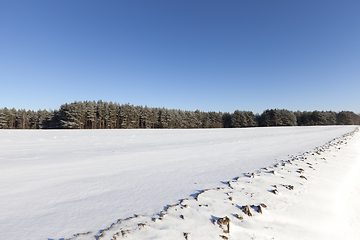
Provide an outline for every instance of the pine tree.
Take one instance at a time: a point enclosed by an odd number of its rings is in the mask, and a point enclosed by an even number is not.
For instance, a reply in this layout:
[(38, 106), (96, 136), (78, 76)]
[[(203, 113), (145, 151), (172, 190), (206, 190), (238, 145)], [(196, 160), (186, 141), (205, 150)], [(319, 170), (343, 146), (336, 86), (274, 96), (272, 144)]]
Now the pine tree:
[(4, 111), (4, 109), (0, 109), (0, 129), (4, 129), (8, 128), (6, 117)]
[(315, 125), (325, 125), (327, 121), (325, 113), (323, 111), (321, 112), (316, 110), (312, 112), (311, 116), (311, 120), (314, 124)]
[(88, 129), (92, 129), (96, 128), (96, 102), (92, 101), (93, 102), (87, 101), (85, 102), (86, 114), (86, 122), (84, 128)]
[(19, 129), (27, 129), (29, 126), (29, 121), (27, 113), (25, 109), (21, 109), (23, 110), (18, 110), (16, 114), (16, 128)]
[(225, 128), (230, 128), (232, 125), (232, 121), (231, 114), (226, 112), (226, 114), (225, 112), (222, 116), (222, 120), (223, 126)]
[(256, 119), (254, 113), (251, 111), (245, 111), (244, 114), (247, 119), (246, 123), (247, 122), (246, 128), (247, 127), (255, 127), (256, 125)]
[(77, 102), (73, 102), (75, 103), (62, 105), (60, 108), (60, 118), (61, 116), (60, 122), (61, 128), (70, 129), (81, 129), (83, 125), (83, 122), (81, 122), (81, 110), (78, 103)]
[(233, 129), (234, 128), (240, 128), (246, 126), (247, 124), (246, 118), (243, 111), (235, 110), (231, 117), (231, 121)]
[(118, 123), (119, 119), (118, 112), (117, 104), (115, 103), (110, 102), (108, 108), (109, 109), (108, 111), (109, 115), (108, 120), (108, 124), (109, 128), (113, 129), (117, 128)]
[(331, 111), (327, 111), (326, 113), (325, 111), (326, 121), (326, 125), (336, 125), (336, 113)]
[(281, 109), (267, 109), (261, 114), (260, 119), (260, 126), (293, 126), (297, 125), (297, 119), (294, 113), (291, 111), (285, 109), (279, 110)]
[(353, 123), (353, 122), (348, 112), (344, 111), (342, 111), (337, 114), (337, 124), (340, 125), (352, 125)]

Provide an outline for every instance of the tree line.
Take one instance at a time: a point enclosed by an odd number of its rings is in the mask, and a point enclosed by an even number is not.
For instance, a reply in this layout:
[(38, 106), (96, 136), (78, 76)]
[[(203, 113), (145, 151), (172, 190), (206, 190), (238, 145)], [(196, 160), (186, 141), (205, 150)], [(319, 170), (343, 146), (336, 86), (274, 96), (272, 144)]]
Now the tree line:
[(236, 110), (232, 113), (213, 112), (193, 111), (189, 111), (161, 108), (154, 108), (109, 102), (105, 102), (101, 101), (79, 101), (68, 104), (62, 104), (58, 110), (40, 110), (36, 111), (23, 109), (19, 110), (6, 108), (0, 109), (0, 129), (139, 129), (170, 128), (232, 128), (274, 126), (301, 126), (324, 125), (360, 125), (360, 116), (350, 111), (332, 112), (334, 111), (298, 111), (294, 112), (286, 109), (267, 109), (261, 114), (255, 114), (251, 111), (242, 111)]

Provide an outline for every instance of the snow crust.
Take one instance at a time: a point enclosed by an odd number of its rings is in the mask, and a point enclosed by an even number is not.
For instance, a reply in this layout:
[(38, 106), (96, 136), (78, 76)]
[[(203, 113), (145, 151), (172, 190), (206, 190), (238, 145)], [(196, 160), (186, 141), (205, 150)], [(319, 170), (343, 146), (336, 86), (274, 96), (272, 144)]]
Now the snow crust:
[[(261, 168), (280, 163), (291, 155), (299, 155), (344, 134), (355, 130), (354, 125), (353, 126), (288, 127), (266, 128), (174, 130), (63, 130), (44, 131), (30, 130), (0, 130), (0, 230), (4, 239), (53, 239), (68, 238), (77, 233), (98, 232), (109, 227), (119, 219), (129, 218), (137, 214), (141, 216), (155, 216), (171, 204), (178, 204), (180, 200), (186, 198), (193, 199), (200, 191), (222, 185), (245, 172), (255, 172)], [(319, 219), (303, 215), (303, 210), (316, 198), (309, 193), (325, 191), (316, 197), (324, 196), (334, 188), (338, 191), (332, 198), (338, 207), (330, 214), (338, 214), (324, 219), (341, 218), (347, 232), (355, 230), (347, 224), (350, 220), (353, 226), (358, 226), (359, 218), (346, 207), (357, 202), (359, 195), (358, 187), (352, 183), (359, 180), (358, 172), (359, 164), (356, 144), (345, 156), (352, 160), (343, 164), (327, 165), (330, 169), (316, 171), (314, 178), (320, 179), (297, 193), (304, 201), (292, 196), (281, 206), (270, 207), (262, 216), (269, 216), (260, 221), (268, 221), (272, 218), (268, 233), (273, 229), (277, 234), (277, 228), (294, 219), (300, 219), (303, 223), (301, 232), (322, 233), (324, 229), (315, 224)], [(255, 235), (257, 231), (251, 230), (255, 225), (250, 221), (244, 223), (249, 225), (246, 231), (243, 225), (233, 228), (234, 233), (246, 232), (246, 236)], [(322, 180), (332, 182), (321, 187), (317, 186)], [(333, 168), (334, 179), (330, 181), (328, 176)], [(265, 180), (258, 187), (270, 185), (269, 181)], [(212, 233), (212, 230), (207, 231), (207, 222), (203, 227), (205, 232)], [(165, 225), (164, 228), (176, 228), (172, 225)], [(341, 194), (349, 191), (356, 195)], [(260, 198), (266, 200), (267, 196), (262, 194)], [(327, 202), (320, 198), (315, 201)], [(309, 218), (314, 219), (311, 226)], [(141, 235), (147, 231), (138, 231)], [(224, 217), (219, 212), (217, 217)], [(339, 174), (340, 170), (347, 174)], [(213, 200), (219, 197), (215, 194)], [(288, 211), (294, 204), (294, 209)], [(340, 221), (334, 221), (335, 226)], [(183, 235), (178, 239), (184, 239)]]

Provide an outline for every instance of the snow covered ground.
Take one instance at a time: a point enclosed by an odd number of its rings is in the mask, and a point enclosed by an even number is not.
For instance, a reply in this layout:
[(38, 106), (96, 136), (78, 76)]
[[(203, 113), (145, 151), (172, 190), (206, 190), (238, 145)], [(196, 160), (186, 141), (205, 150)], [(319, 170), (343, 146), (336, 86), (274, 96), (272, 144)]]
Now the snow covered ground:
[[(289, 127), (232, 129), (162, 130), (64, 130), (42, 131), (0, 130), (0, 223), (1, 239), (58, 239), (63, 238), (84, 239), (119, 239), (123, 234), (130, 239), (216, 239), (253, 239), (308, 239), (337, 239), (338, 234), (351, 237), (359, 227), (360, 208), (356, 206), (360, 196), (359, 186), (360, 139), (359, 134), (346, 143), (336, 142), (325, 151), (303, 154), (325, 144), (331, 140), (354, 130), (355, 126)], [(246, 205), (252, 213), (252, 218), (243, 213)], [(284, 165), (284, 161), (292, 160), (295, 155), (298, 159)], [(262, 202), (262, 214), (256, 212)], [(92, 233), (72, 237), (75, 233)], [(254, 173), (253, 178), (243, 173)], [(205, 189), (210, 190), (197, 195)], [(276, 188), (278, 194), (272, 193)]]

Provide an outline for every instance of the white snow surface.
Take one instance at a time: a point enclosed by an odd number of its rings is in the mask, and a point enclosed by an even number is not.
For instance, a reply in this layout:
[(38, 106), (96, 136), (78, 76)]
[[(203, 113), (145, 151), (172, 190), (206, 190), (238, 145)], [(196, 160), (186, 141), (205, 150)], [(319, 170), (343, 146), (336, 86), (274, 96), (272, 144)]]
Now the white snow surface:
[[(199, 191), (220, 186), (243, 173), (252, 172), (288, 159), (290, 155), (299, 155), (344, 134), (354, 130), (355, 126), (321, 126), (317, 127), (283, 127), (227, 129), (159, 130), (0, 130), (0, 239), (53, 239), (68, 238), (77, 233), (94, 232), (107, 228), (118, 220), (138, 215), (154, 216), (171, 204), (177, 204), (181, 199), (194, 197)], [(352, 182), (359, 182), (359, 164), (355, 164), (353, 169), (346, 176), (336, 175), (339, 180), (323, 189), (314, 183), (304, 192), (330, 191), (332, 185), (339, 191), (352, 191), (359, 198), (358, 190)], [(337, 194), (335, 198), (339, 207), (335, 212), (346, 221), (359, 222), (359, 218), (349, 210), (344, 210), (348, 204), (359, 200), (343, 194)], [(283, 211), (283, 218), (275, 217), (273, 221), (292, 221), (288, 213), (298, 214), (300, 221), (306, 221), (300, 207), (288, 212)], [(353, 161), (344, 166), (340, 164), (336, 169), (351, 170)], [(311, 200), (297, 203), (295, 205), (308, 204)], [(269, 232), (276, 226), (282, 226), (281, 222), (272, 226)], [(308, 224), (304, 222), (304, 228), (308, 229)], [(304, 194), (303, 198), (313, 196)], [(242, 229), (234, 227), (235, 232)], [(275, 210), (273, 216), (280, 213)], [(357, 159), (354, 154), (350, 159)], [(349, 215), (343, 217), (344, 212)]]

